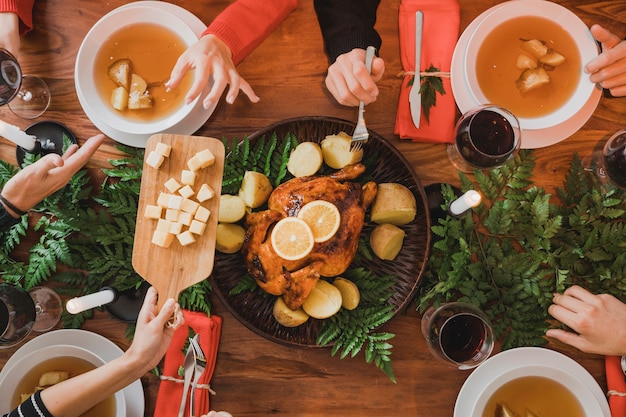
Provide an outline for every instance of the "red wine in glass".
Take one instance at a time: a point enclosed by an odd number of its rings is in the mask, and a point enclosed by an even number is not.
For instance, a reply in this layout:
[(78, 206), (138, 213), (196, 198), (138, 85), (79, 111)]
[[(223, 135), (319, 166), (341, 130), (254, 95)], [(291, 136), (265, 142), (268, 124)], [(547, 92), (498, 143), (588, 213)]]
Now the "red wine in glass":
[(21, 288), (11, 284), (4, 283), (0, 283), (0, 348), (7, 348), (16, 345), (27, 337), (30, 333), (35, 323), (36, 315), (35, 305), (29, 294)]
[(442, 352), (454, 362), (460, 363), (469, 361), (480, 353), (485, 342), (487, 332), (485, 324), (481, 318), (471, 314), (459, 314), (448, 319), (441, 328), (440, 341)]
[(8, 50), (0, 47), (0, 105), (7, 104), (10, 110), (19, 117), (26, 119), (33, 119), (38, 117), (46, 111), (51, 101), (50, 91), (46, 82), (41, 78), (31, 75), (26, 75), (22, 73), (21, 68), (15, 56), (11, 54)]
[(7, 104), (17, 96), (20, 88), (22, 77), (21, 67), (14, 56), (8, 51), (0, 47), (0, 106)]
[(602, 164), (605, 174), (611, 182), (619, 187), (626, 189), (626, 130), (617, 133), (608, 140), (603, 149), (602, 160)]

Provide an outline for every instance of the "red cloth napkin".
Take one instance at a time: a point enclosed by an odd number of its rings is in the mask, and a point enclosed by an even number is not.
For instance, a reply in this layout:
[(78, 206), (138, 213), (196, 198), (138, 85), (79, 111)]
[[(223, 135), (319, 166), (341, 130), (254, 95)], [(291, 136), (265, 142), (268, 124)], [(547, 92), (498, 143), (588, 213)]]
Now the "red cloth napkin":
[[(421, 67), (418, 71), (425, 71), (432, 65), (442, 72), (450, 72), (452, 57), (459, 33), (460, 10), (458, 0), (404, 0), (399, 7), (399, 34), (402, 68), (407, 72), (415, 71), (415, 12), (419, 10), (423, 11), (424, 16), (421, 57)], [(401, 88), (395, 128), (395, 133), (399, 135), (401, 139), (411, 139), (416, 142), (453, 142), (456, 107), (449, 78), (442, 78), (446, 95), (437, 94), (436, 105), (430, 108), (429, 122), (425, 118), (423, 108), (419, 129), (414, 126), (411, 116), (409, 102), (410, 85), (413, 75), (408, 74), (404, 76)]]
[[(206, 369), (199, 381), (201, 385), (208, 385), (212, 377), (214, 371), (220, 337), (222, 318), (214, 315), (208, 316), (204, 313), (183, 310), (185, 323), (176, 330), (169, 348), (165, 356), (163, 374), (164, 378), (177, 378), (180, 382), (164, 379), (160, 382), (156, 403), (154, 417), (169, 417), (177, 415), (182, 397), (183, 387), (182, 378), (178, 374), (179, 367), (183, 365), (185, 353), (184, 348), (190, 335), (189, 326), (199, 337), (199, 341), (207, 361)], [(209, 389), (197, 389), (195, 399), (197, 415), (209, 413)], [(188, 405), (184, 414), (189, 415)]]
[(621, 367), (621, 357), (617, 356), (606, 356), (605, 361), (607, 384), (609, 392), (609, 404), (612, 417), (626, 417), (626, 396), (619, 395), (619, 393), (626, 394), (626, 383), (624, 374)]

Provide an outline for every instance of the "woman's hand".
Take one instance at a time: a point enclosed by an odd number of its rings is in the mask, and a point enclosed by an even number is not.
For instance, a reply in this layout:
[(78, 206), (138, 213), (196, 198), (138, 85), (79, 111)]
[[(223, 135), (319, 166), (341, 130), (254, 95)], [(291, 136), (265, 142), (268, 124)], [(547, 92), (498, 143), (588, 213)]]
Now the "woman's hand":
[(626, 96), (626, 42), (615, 34), (596, 24), (590, 28), (592, 34), (597, 41), (601, 43), (602, 47), (602, 53), (597, 57), (590, 61), (585, 67), (585, 72), (590, 74), (589, 80), (594, 83), (599, 83), (602, 88), (608, 89), (613, 96)]
[(548, 313), (574, 331), (572, 332), (560, 329), (549, 329), (545, 335), (575, 347), (584, 352), (608, 355), (626, 355), (626, 304), (609, 294), (603, 294), (595, 295), (578, 286), (572, 286), (562, 294), (554, 294), (553, 303), (548, 309)]
[(382, 78), (385, 69), (385, 65), (382, 58), (375, 56), (373, 59), (371, 73), (368, 72), (365, 63), (365, 56), (366, 52), (364, 49), (356, 48), (351, 51), (340, 55), (333, 64), (329, 66), (325, 82), (327, 88), (339, 104), (347, 106), (358, 106), (361, 100), (367, 105), (375, 101), (379, 93), (376, 83)]
[(225, 100), (230, 104), (234, 103), (240, 90), (244, 92), (253, 103), (259, 102), (259, 98), (251, 87), (238, 73), (232, 60), (232, 53), (226, 44), (214, 35), (210, 34), (204, 36), (191, 46), (180, 56), (171, 73), (169, 81), (164, 85), (168, 88), (174, 88), (179, 85), (187, 71), (195, 69), (195, 77), (194, 82), (185, 98), (187, 103), (193, 101), (205, 88), (211, 77), (213, 78), (213, 84), (210, 91), (203, 100), (204, 109), (210, 109), (219, 99), (226, 86), (230, 85)]
[(5, 48), (14, 55), (19, 58), (20, 41), (19, 26), (19, 19), (16, 13), (10, 12), (0, 12), (0, 47)]

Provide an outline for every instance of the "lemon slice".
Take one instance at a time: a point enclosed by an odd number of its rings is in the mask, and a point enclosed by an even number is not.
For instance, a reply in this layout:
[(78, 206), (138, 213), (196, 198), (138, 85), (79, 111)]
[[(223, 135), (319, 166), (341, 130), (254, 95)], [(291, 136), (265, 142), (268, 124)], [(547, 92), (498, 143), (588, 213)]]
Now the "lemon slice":
[(285, 217), (276, 223), (271, 233), (270, 239), (274, 250), (278, 256), (286, 260), (295, 260), (302, 259), (310, 253), (314, 245), (314, 237), (310, 227), (305, 221), (296, 217)]
[(335, 235), (340, 225), (340, 214), (338, 208), (332, 203), (322, 200), (314, 200), (303, 206), (298, 213), (297, 217), (305, 221), (312, 230), (315, 242), (325, 242)]

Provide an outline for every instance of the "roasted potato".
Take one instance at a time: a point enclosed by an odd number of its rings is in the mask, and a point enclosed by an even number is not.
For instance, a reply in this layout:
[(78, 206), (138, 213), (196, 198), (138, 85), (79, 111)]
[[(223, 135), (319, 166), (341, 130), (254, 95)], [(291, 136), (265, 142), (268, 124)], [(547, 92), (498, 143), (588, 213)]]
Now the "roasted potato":
[(382, 260), (392, 260), (396, 258), (402, 247), (405, 235), (405, 232), (400, 228), (392, 224), (386, 223), (388, 224), (380, 224), (373, 229), (370, 235), (370, 245), (375, 254)]
[(225, 194), (220, 196), (219, 212), (218, 221), (221, 223), (235, 223), (241, 220), (246, 214), (246, 202), (239, 196)]
[(357, 163), (361, 161), (363, 156), (363, 150), (352, 152), (350, 150), (350, 146), (351, 136), (341, 131), (339, 134), (326, 136), (326, 138), (321, 141), (321, 148), (324, 162), (332, 168), (337, 169), (345, 168), (345, 166)]
[(303, 142), (298, 144), (291, 154), (287, 166), (289, 172), (296, 177), (309, 176), (316, 174), (323, 164), (323, 157), (320, 145), (314, 142)]
[(340, 290), (336, 287), (323, 279), (319, 279), (315, 286), (307, 297), (302, 305), (302, 309), (310, 316), (317, 319), (324, 319), (330, 317), (338, 312), (342, 305), (342, 298)]
[(270, 180), (263, 173), (252, 171), (246, 171), (239, 192), (239, 197), (241, 197), (247, 206), (251, 208), (256, 208), (265, 204), (273, 189)]
[(119, 59), (110, 65), (107, 70), (107, 75), (115, 85), (119, 87), (124, 87), (129, 92), (130, 87), (132, 68), (132, 62), (128, 59)]
[(389, 223), (395, 225), (403, 225), (411, 222), (415, 217), (417, 211), (416, 200), (411, 190), (399, 183), (379, 183), (376, 197), (372, 205), (370, 215), (371, 221), (380, 224)]
[(273, 309), (273, 315), (277, 322), (286, 327), (296, 327), (301, 325), (309, 319), (309, 315), (301, 308), (297, 310), (291, 310), (285, 303), (282, 297), (277, 297)]
[(349, 280), (345, 278), (341, 277), (337, 277), (332, 284), (339, 289), (342, 297), (342, 307), (348, 310), (352, 310), (356, 308), (360, 302), (360, 292), (356, 284)]
[(216, 234), (216, 249), (220, 252), (230, 254), (238, 252), (243, 245), (245, 234), (245, 229), (241, 226), (237, 224), (225, 224), (221, 223), (217, 225)]

